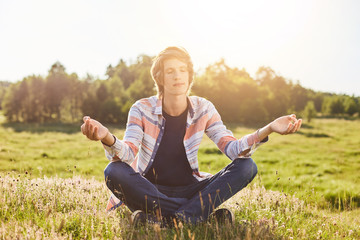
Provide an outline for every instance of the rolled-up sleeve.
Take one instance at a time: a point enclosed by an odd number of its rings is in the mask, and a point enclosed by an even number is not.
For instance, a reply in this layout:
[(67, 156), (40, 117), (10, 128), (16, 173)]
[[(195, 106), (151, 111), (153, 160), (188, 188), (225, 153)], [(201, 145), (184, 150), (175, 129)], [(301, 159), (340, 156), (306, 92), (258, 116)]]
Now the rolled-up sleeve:
[(219, 114), (213, 104), (210, 101), (208, 111), (209, 118), (208, 123), (206, 129), (206, 133), (209, 137), (218, 147), (218, 148), (232, 160), (243, 157), (250, 157), (255, 151), (259, 146), (268, 141), (268, 137), (262, 140), (258, 139), (256, 132), (251, 134), (246, 135), (239, 139), (236, 139), (231, 131), (227, 129), (223, 123)]
[(106, 157), (111, 161), (121, 161), (130, 164), (134, 161), (135, 157), (138, 152), (143, 136), (142, 116), (141, 112), (138, 108), (135, 103), (131, 108), (129, 112), (126, 130), (123, 140), (119, 140), (116, 136), (115, 138), (115, 142), (112, 146), (108, 146), (104, 144), (103, 145), (105, 152)]

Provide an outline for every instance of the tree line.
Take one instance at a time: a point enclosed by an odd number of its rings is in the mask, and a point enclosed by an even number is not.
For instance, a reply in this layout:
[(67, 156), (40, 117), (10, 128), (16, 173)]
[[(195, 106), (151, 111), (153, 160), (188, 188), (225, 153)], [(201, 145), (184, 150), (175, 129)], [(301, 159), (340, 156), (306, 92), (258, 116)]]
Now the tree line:
[[(96, 79), (89, 75), (81, 80), (76, 73), (68, 74), (64, 66), (59, 62), (53, 63), (46, 77), (31, 75), (16, 83), (0, 82), (0, 106), (8, 122), (41, 123), (55, 122), (74, 123), (80, 122), (83, 115), (88, 115), (105, 123), (125, 123), (129, 109), (136, 100), (156, 94), (153, 81), (150, 75), (150, 69), (152, 62), (152, 57), (145, 55), (139, 55), (135, 62), (129, 64), (122, 60), (115, 66), (109, 65), (106, 70), (106, 79)], [(251, 125), (265, 123), (279, 116), (293, 112), (310, 120), (317, 115), (328, 116), (358, 116), (360, 111), (360, 97), (319, 92), (302, 87), (299, 83), (295, 83), (279, 75), (269, 67), (260, 67), (253, 79), (245, 69), (231, 68), (222, 59), (196, 74), (191, 93), (208, 99), (213, 102), (225, 122), (233, 122)]]

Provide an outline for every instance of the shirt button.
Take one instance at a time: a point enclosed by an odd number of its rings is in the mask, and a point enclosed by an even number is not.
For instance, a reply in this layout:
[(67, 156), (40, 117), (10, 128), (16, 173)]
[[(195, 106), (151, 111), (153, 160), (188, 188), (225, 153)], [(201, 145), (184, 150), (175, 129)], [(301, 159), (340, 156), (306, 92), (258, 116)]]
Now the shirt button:
[(160, 143), (157, 143), (158, 146)]
[(149, 160), (152, 162), (153, 160), (154, 159)]

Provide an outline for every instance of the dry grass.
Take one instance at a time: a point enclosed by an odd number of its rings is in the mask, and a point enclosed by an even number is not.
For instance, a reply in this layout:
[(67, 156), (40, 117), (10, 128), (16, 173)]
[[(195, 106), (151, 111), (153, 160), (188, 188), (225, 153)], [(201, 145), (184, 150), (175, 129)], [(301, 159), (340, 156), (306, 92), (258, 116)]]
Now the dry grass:
[(235, 211), (236, 217), (236, 223), (232, 226), (206, 223), (195, 226), (191, 226), (178, 222), (174, 229), (161, 229), (156, 225), (149, 225), (143, 228), (133, 228), (130, 223), (130, 213), (125, 206), (108, 214), (104, 210), (109, 193), (104, 183), (93, 179), (85, 179), (78, 177), (63, 179), (54, 177), (32, 179), (26, 175), (1, 174), (0, 183), (0, 239), (335, 239), (359, 239), (360, 222), (349, 218), (347, 222), (345, 212), (326, 212), (295, 197), (276, 191), (270, 191), (258, 186), (253, 185), (243, 190), (223, 205)]

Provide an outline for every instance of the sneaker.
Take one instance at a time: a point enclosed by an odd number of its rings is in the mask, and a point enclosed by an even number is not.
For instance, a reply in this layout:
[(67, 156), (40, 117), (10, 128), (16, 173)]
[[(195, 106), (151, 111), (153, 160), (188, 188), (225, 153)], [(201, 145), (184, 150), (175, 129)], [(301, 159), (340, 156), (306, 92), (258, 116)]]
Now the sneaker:
[(136, 227), (143, 226), (146, 224), (146, 214), (141, 210), (137, 210), (133, 212), (131, 216), (131, 224)]
[(230, 210), (226, 208), (216, 209), (210, 216), (211, 219), (215, 219), (219, 224), (225, 224), (227, 223), (232, 224), (235, 222), (235, 218), (233, 212)]
[(157, 224), (161, 226), (161, 227), (165, 227), (169, 226), (169, 223), (162, 218), (163, 219), (159, 221), (159, 220), (155, 215), (149, 214), (144, 213), (142, 210), (137, 210), (133, 212), (131, 216), (131, 224), (136, 227), (144, 226), (147, 224)]

